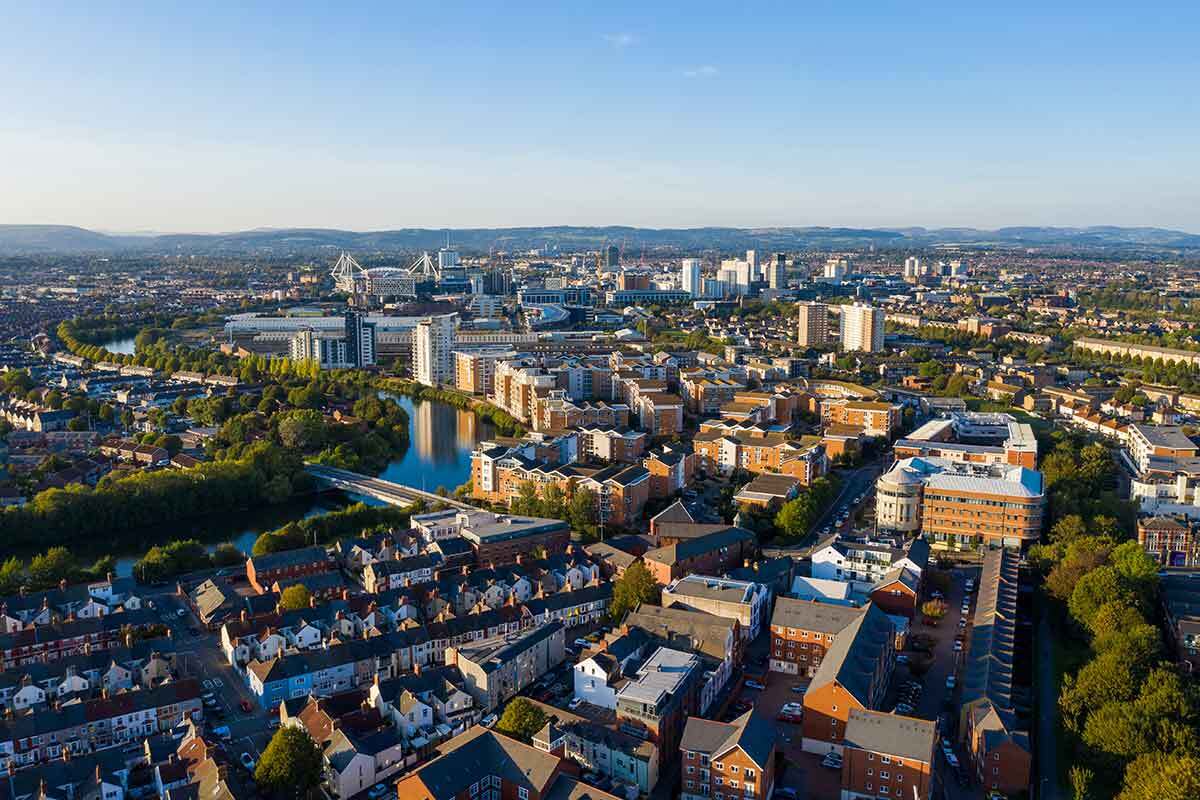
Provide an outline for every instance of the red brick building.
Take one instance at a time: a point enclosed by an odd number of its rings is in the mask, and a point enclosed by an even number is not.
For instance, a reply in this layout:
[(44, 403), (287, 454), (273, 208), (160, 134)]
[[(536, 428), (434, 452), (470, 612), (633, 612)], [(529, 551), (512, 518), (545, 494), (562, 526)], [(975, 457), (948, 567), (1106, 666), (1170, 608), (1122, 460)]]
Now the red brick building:
[(336, 565), (334, 560), (324, 547), (317, 546), (283, 551), (250, 558), (247, 562), (246, 568), (248, 581), (259, 594), (265, 594), (276, 581), (333, 571)]
[(751, 710), (729, 723), (694, 717), (688, 719), (680, 745), (682, 800), (712, 800), (719, 797), (725, 800), (764, 800), (772, 796), (775, 779), (775, 729), (769, 720)]
[(733, 568), (742, 566), (746, 560), (753, 560), (757, 553), (757, 540), (754, 534), (744, 529), (735, 527), (726, 527), (722, 530), (647, 551), (642, 559), (658, 583), (665, 585), (676, 579), (693, 573), (719, 575)]
[(893, 714), (853, 709), (848, 716), (843, 747), (842, 797), (853, 800), (931, 800), (937, 733), (934, 722)]

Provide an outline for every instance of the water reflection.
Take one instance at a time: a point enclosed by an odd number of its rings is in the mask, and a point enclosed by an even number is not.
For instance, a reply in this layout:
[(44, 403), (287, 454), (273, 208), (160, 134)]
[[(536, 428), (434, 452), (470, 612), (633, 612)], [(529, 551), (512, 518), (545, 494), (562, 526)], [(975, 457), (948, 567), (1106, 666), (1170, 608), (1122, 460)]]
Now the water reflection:
[(410, 446), (400, 457), (389, 464), (379, 477), (429, 491), (442, 487), (452, 490), (469, 479), (471, 452), (479, 441), (492, 438), (495, 434), (494, 426), (477, 418), (472, 412), (464, 411), (442, 403), (429, 401), (413, 402), (410, 398), (387, 395), (394, 399), (408, 412), (410, 419)]

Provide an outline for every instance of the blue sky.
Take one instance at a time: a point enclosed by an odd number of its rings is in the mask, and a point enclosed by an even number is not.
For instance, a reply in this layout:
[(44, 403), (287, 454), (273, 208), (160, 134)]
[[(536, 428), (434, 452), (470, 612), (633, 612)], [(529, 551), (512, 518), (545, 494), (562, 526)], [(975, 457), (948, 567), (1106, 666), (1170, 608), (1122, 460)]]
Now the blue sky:
[(698, 225), (1152, 225), (1200, 230), (1200, 4), (843, 3), (277, 4), (131, 4), (28, 4), (7, 9), (0, 58), (0, 222), (74, 224), (106, 230), (229, 230), (268, 226), (319, 226), (358, 229), (569, 224)]

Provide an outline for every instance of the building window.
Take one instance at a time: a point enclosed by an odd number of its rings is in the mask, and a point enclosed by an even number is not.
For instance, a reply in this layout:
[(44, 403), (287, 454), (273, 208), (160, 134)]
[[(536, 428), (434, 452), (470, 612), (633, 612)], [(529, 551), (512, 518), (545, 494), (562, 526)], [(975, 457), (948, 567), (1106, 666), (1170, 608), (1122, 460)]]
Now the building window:
[(882, 756), (881, 757), (881, 763), (886, 764), (890, 764), (892, 759), (888, 756), (884, 755)]
[(870, 768), (869, 767), (866, 771), (867, 775), (871, 776), (874, 775), (874, 770)]
[(527, 788), (523, 787), (518, 787), (518, 796), (519, 800), (529, 800), (529, 792)]
[(739, 772), (739, 766), (737, 765), (731, 765), (730, 770), (731, 773), (736, 774)]

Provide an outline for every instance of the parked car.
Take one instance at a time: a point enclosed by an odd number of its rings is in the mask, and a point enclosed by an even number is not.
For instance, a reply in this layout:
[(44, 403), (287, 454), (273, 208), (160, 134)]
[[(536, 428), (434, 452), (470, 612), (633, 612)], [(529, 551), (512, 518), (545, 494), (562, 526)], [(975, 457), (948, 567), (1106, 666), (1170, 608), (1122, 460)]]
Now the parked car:
[(253, 758), (246, 751), (240, 754), (240, 763), (249, 771), (254, 771), (256, 764)]
[(835, 752), (829, 752), (823, 759), (821, 763), (824, 767), (836, 769), (841, 769), (842, 767), (843, 759), (841, 755)]
[(575, 697), (568, 704), (568, 709), (574, 710), (580, 706), (584, 702), (582, 698)]
[(747, 680), (744, 685), (748, 688), (756, 690), (763, 690), (766, 688), (764, 684), (753, 680)]
[(485, 727), (491, 728), (498, 720), (498, 716), (494, 713), (493, 713), (486, 716), (481, 720), (481, 724)]
[(212, 729), (212, 733), (223, 741), (231, 741), (232, 738), (230, 728), (227, 726), (220, 726)]
[(378, 800), (388, 793), (389, 788), (386, 784), (380, 783), (373, 786), (368, 792), (368, 797), (372, 800)]
[(239, 706), (243, 712), (248, 713), (252, 713), (253, 707), (249, 701), (245, 699), (242, 699), (239, 704)]
[(586, 639), (582, 638), (578, 638), (574, 641), (574, 645), (582, 649), (590, 646), (590, 642)]
[(947, 689), (951, 689), (955, 688), (956, 682), (956, 676), (952, 674), (947, 676), (945, 683)]
[(895, 713), (903, 715), (911, 714), (914, 710), (913, 706), (907, 703), (899, 703), (895, 708)]
[(910, 664), (910, 657), (906, 654), (901, 654), (897, 655), (896, 660), (898, 664)]
[(804, 694), (805, 690), (805, 687), (797, 686), (792, 686), (790, 690), (793, 693), (800, 694)]

